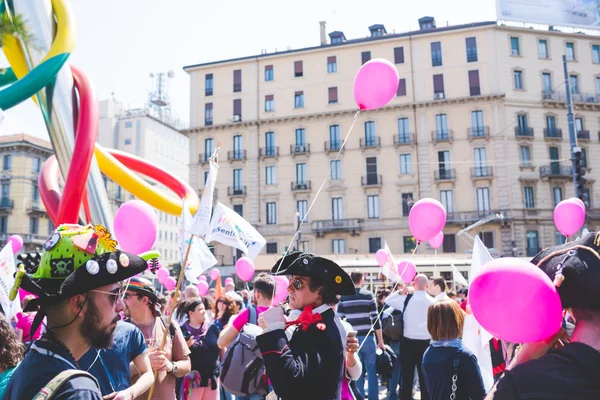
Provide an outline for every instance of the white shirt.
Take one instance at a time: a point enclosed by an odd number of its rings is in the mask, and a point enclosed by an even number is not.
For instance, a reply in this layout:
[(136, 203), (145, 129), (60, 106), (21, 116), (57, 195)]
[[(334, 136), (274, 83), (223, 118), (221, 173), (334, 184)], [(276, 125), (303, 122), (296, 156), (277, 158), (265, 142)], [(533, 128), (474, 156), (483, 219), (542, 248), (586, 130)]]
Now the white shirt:
[(437, 301), (444, 300), (448, 300), (450, 299), (445, 291), (443, 291), (434, 297), (435, 300)]
[(424, 291), (419, 290), (415, 292), (409, 301), (403, 316), (404, 326), (404, 336), (409, 339), (418, 340), (430, 340), (431, 338), (427, 328), (427, 313), (430, 305), (435, 302), (434, 298), (430, 296)]

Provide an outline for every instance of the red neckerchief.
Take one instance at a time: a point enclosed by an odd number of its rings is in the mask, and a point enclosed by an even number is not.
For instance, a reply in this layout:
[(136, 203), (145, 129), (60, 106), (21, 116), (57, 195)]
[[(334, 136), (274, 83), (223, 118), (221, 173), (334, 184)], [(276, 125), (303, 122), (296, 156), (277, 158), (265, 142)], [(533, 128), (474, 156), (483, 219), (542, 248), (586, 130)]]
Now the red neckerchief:
[(297, 319), (292, 321), (288, 321), (285, 326), (287, 330), (288, 326), (299, 325), (303, 331), (307, 331), (310, 325), (316, 324), (318, 329), (323, 330), (325, 329), (325, 325), (322, 321), (321, 313), (312, 313), (313, 307), (309, 305), (310, 306), (306, 306), (300, 315)]

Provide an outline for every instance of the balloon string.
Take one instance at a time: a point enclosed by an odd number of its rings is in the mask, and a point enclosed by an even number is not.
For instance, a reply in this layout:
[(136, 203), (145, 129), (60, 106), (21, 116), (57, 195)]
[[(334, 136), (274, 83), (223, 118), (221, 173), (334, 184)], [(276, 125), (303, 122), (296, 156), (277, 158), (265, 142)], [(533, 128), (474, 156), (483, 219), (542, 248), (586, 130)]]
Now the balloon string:
[[(327, 175), (322, 182), (317, 192), (306, 213), (302, 218), (297, 228), (276, 269), (275, 274), (279, 273), (284, 258), (289, 254), (289, 250), (292, 246), (306, 219), (313, 207), (323, 188), (326, 183), (330, 178), (333, 167), (335, 163), (330, 162), (329, 170)], [(344, 149), (346, 143), (356, 123), (361, 110), (359, 109), (355, 114), (351, 125), (335, 157), (334, 161), (338, 161), (340, 156)], [(276, 290), (276, 284), (275, 286), (273, 292), (272, 302), (275, 298)]]

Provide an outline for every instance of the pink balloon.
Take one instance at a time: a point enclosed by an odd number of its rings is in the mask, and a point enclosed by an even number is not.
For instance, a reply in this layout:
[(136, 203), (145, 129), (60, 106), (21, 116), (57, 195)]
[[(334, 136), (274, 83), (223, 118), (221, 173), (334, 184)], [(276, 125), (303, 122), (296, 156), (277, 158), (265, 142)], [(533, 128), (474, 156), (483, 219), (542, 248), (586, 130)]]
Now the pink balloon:
[(204, 296), (208, 293), (209, 287), (209, 286), (206, 280), (200, 280), (200, 282), (195, 286), (198, 288), (200, 296)]
[(207, 277), (203, 275), (201, 275), (197, 278), (201, 281), (207, 281)]
[(403, 282), (407, 284), (411, 283), (414, 279), (416, 275), (416, 268), (415, 264), (409, 261), (403, 261), (399, 263), (398, 268), (398, 272), (400, 275)]
[(217, 268), (213, 268), (210, 272), (210, 277), (212, 281), (217, 280), (220, 275), (220, 272)]
[(585, 203), (580, 199), (576, 197), (572, 197), (572, 198), (567, 199), (567, 201), (575, 202), (580, 205), (583, 210), (585, 211), (586, 209)]
[(395, 66), (390, 62), (384, 59), (373, 59), (362, 65), (355, 76), (354, 85), (354, 95), (355, 101), (360, 110), (370, 110), (379, 108), (384, 106), (388, 103), (395, 97), (399, 83), (399, 75)]
[(168, 290), (173, 290), (175, 287), (177, 283), (176, 279), (174, 277), (170, 276), (165, 280), (164, 285), (165, 289)]
[(275, 276), (274, 279), (275, 279), (276, 287), (275, 295), (273, 298), (273, 305), (275, 306), (286, 300), (288, 293), (287, 289), (289, 285), (289, 282), (287, 278), (283, 276)]
[(409, 228), (414, 237), (419, 241), (428, 241), (438, 234), (443, 228), (446, 222), (446, 211), (440, 202), (431, 198), (426, 198), (418, 201), (412, 206), (409, 215)]
[(7, 244), (10, 243), (13, 251), (13, 254), (15, 254), (22, 248), (23, 244), (23, 239), (21, 236), (17, 235), (13, 235), (8, 238), (7, 243)]
[(145, 202), (138, 200), (131, 200), (122, 205), (116, 212), (114, 222), (114, 232), (120, 248), (125, 251), (136, 254), (140, 254), (152, 249), (156, 239), (157, 225), (157, 218), (153, 209)]
[(377, 262), (379, 266), (383, 266), (389, 260), (389, 256), (388, 252), (384, 249), (381, 249), (377, 251), (375, 257)]
[(561, 201), (555, 208), (553, 214), (554, 222), (558, 230), (565, 236), (569, 236), (580, 230), (585, 221), (585, 209), (581, 208), (580, 204), (576, 201), (570, 199)]
[(254, 276), (255, 271), (255, 267), (253, 262), (250, 258), (246, 257), (241, 257), (236, 261), (235, 268), (236, 273), (242, 281), (247, 282), (251, 280)]
[(165, 284), (164, 283), (170, 275), (170, 273), (168, 269), (164, 267), (160, 267), (157, 271), (156, 273), (158, 280), (161, 284)]
[[(552, 336), (561, 328), (562, 318), (562, 306), (557, 290), (547, 275), (540, 269), (528, 262), (515, 258), (498, 258), (484, 265), (481, 273), (472, 282), (469, 289), (469, 303), (475, 317), (482, 327), (496, 337), (508, 342), (523, 343), (539, 341)], [(518, 293), (518, 296), (511, 296), (510, 293)]]
[(438, 234), (431, 239), (429, 241), (430, 246), (435, 249), (437, 249), (442, 246), (444, 237), (443, 232), (440, 231)]

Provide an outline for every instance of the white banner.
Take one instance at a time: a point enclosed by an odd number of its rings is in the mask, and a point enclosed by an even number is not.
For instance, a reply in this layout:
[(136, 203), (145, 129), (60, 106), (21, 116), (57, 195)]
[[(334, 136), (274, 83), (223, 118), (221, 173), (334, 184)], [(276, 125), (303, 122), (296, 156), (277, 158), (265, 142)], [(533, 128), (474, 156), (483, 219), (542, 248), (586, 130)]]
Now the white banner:
[(214, 190), (216, 182), (218, 170), (218, 164), (212, 160), (210, 160), (209, 172), (202, 195), (199, 208), (189, 228), (191, 233), (197, 236), (204, 236), (208, 233), (212, 209)]
[(244, 219), (236, 212), (217, 201), (211, 221), (209, 231), (205, 238), (207, 243), (215, 241), (231, 247), (237, 248), (246, 254), (250, 259), (254, 260), (266, 243), (266, 241), (251, 224)]
[(471, 266), (469, 276), (469, 280), (472, 281), (480, 274), (482, 270), (484, 265), (493, 260), (493, 259), (488, 250), (479, 237), (480, 236), (476, 236), (474, 241)]
[(390, 255), (387, 261), (381, 268), (381, 273), (393, 282), (398, 282), (401, 278), (399, 274), (403, 272), (398, 270), (398, 264), (396, 264), (391, 251), (386, 241), (384, 241), (384, 250)]
[(184, 272), (186, 279), (193, 284), (199, 283), (197, 277), (217, 263), (216, 259), (202, 238), (194, 236), (189, 232), (189, 228), (192, 222), (191, 214), (184, 201), (182, 209), (180, 235), (181, 241), (180, 245), (181, 263), (183, 267), (185, 255), (191, 239), (192, 240), (190, 250)]
[(537, 1), (527, 0), (497, 0), (497, 19), (557, 26), (579, 27), (587, 29), (600, 29), (600, 0), (541, 0)]
[(451, 267), (452, 267), (453, 279), (455, 285), (458, 284), (462, 285), (466, 287), (470, 287), (468, 282), (456, 267), (452, 264)]
[(20, 311), (20, 298), (18, 294), (13, 302), (9, 301), (10, 292), (15, 282), (14, 276), (16, 269), (12, 247), (12, 246), (9, 242), (0, 252), (0, 303), (9, 322), (13, 315)]

